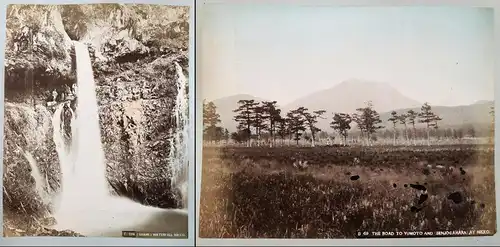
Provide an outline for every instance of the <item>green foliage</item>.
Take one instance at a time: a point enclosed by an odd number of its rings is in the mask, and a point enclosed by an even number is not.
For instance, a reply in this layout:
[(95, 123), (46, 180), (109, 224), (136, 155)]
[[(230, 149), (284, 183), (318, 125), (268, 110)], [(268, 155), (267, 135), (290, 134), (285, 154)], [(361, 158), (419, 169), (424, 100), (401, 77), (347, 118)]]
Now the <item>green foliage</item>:
[(330, 124), (331, 128), (335, 130), (344, 138), (344, 141), (346, 144), (347, 140), (348, 132), (351, 128), (350, 124), (353, 121), (350, 115), (345, 113), (335, 113), (333, 117), (333, 121)]
[(258, 105), (258, 103), (253, 100), (239, 100), (238, 103), (239, 104), (238, 108), (233, 111), (238, 115), (234, 115), (234, 119), (238, 124), (238, 129), (240, 130), (244, 130), (250, 134), (251, 136), (251, 129), (254, 125), (254, 110)]
[(393, 127), (396, 128), (396, 125), (399, 120), (400, 120), (400, 116), (398, 116), (396, 111), (392, 111), (391, 113), (391, 117), (387, 120), (393, 123)]
[(321, 130), (320, 128), (316, 127), (317, 121), (318, 123), (318, 118), (323, 118), (322, 115), (326, 112), (325, 110), (321, 110), (313, 111), (312, 113), (308, 112), (308, 108), (301, 107), (298, 109), (303, 116), (306, 121), (306, 123), (311, 133), (311, 137), (313, 142), (313, 146), (314, 146), (314, 142), (316, 139), (316, 133), (320, 132)]
[(433, 126), (433, 122), (436, 116), (432, 111), (432, 108), (427, 102), (421, 107), (421, 111), (418, 115), (420, 119), (419, 120), (420, 123), (424, 123), (428, 126), (426, 127), (431, 127)]
[(239, 130), (236, 132), (231, 133), (231, 138), (234, 142), (238, 143), (242, 143), (246, 142), (251, 139), (249, 138), (251, 137), (250, 132), (246, 129), (242, 130)]
[(265, 101), (260, 103), (263, 111), (263, 117), (267, 124), (266, 128), (269, 132), (273, 141), (277, 128), (277, 123), (282, 120), (281, 115), (281, 109), (277, 109), (277, 101)]
[(203, 113), (204, 135), (204, 140), (211, 141), (229, 140), (229, 133), (227, 129), (224, 129), (218, 125), (221, 121), (220, 116), (217, 112), (217, 106), (212, 102), (208, 102), (207, 104), (204, 100), (203, 105)]
[(355, 110), (359, 113), (353, 114), (353, 118), (356, 123), (361, 131), (365, 136), (368, 142), (372, 141), (376, 136), (372, 135), (379, 129), (384, 127), (379, 125), (382, 121), (378, 112), (373, 109), (373, 105), (369, 100), (364, 108), (359, 108)]
[(288, 125), (289, 130), (292, 135), (294, 136), (294, 140), (298, 143), (304, 133), (306, 129), (305, 124), (307, 120), (305, 119), (304, 114), (305, 108), (301, 107), (298, 108), (287, 113)]

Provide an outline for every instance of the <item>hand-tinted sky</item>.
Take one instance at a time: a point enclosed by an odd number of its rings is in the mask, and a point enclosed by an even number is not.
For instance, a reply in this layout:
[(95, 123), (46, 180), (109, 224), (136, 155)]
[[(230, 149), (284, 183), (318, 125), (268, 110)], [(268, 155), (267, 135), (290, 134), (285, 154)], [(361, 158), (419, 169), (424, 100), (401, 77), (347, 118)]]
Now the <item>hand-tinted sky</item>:
[(197, 52), (199, 56), (198, 67), (199, 74), (197, 78), (203, 97), (210, 100), (237, 94), (248, 94), (267, 99), (272, 99), (284, 104), (319, 90), (330, 88), (344, 80), (355, 78), (388, 83), (405, 95), (420, 102), (427, 101), (435, 105), (450, 105), (469, 104), (479, 100), (493, 100), (494, 68), (494, 36), (493, 10), (484, 8), (434, 7), (312, 7), (285, 5), (226, 5), (206, 5), (198, 22), (202, 31)]

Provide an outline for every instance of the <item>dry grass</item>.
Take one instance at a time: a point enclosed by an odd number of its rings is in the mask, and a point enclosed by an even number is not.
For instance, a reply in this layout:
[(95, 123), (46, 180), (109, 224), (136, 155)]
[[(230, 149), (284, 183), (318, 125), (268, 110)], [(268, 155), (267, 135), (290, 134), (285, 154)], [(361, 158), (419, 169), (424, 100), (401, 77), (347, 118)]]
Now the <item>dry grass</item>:
[[(470, 146), (445, 147), (385, 149), (377, 148), (255, 148), (205, 148), (203, 156), (203, 170), (200, 209), (200, 237), (227, 238), (351, 238), (358, 231), (425, 231), (483, 229), (495, 232), (495, 215), (493, 157), (493, 149)], [(419, 192), (407, 185), (418, 183), (427, 187), (429, 198), (421, 206), (417, 203)], [(427, 176), (423, 171), (428, 164), (454, 167), (453, 172), (432, 168)], [(292, 166), (293, 160), (307, 160), (310, 164), (308, 168), (300, 170)], [(454, 192), (459, 192), (464, 199), (456, 204), (447, 197)], [(354, 175), (360, 175), (359, 179), (354, 181), (349, 178)], [(420, 211), (411, 210), (415, 205)], [(359, 163), (353, 162), (355, 157), (359, 159)], [(465, 174), (460, 171), (460, 167), (464, 168)]]

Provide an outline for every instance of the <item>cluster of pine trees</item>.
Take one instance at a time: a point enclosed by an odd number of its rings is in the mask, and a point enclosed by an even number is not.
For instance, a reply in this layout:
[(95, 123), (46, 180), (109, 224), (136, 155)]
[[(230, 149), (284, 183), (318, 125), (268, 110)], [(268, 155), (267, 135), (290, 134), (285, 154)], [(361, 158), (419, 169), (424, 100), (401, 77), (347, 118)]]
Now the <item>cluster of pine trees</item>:
[[(257, 102), (253, 100), (238, 100), (238, 108), (234, 110), (235, 115), (233, 119), (237, 122), (237, 131), (230, 134), (228, 130), (218, 126), (221, 121), (214, 102), (204, 102), (204, 140), (212, 142), (231, 139), (238, 143), (244, 143), (255, 139), (259, 144), (264, 141), (271, 145), (275, 144), (278, 139), (282, 142), (287, 139), (294, 140), (298, 144), (301, 139), (309, 140), (314, 147), (319, 135), (326, 133), (317, 127), (318, 119), (325, 119), (326, 110), (310, 110), (304, 107), (299, 107), (284, 114), (278, 107), (276, 101), (267, 101)], [(361, 108), (356, 109), (356, 113), (334, 113), (329, 126), (342, 137), (342, 141), (345, 145), (354, 122), (365, 144), (370, 145), (375, 140), (377, 131), (384, 128), (378, 112), (374, 109), (373, 104), (369, 101)], [(428, 103), (424, 103), (419, 112), (412, 110), (399, 114), (393, 110), (388, 121), (392, 123), (393, 142), (396, 143), (398, 125), (402, 125), (404, 129), (403, 135), (407, 142), (416, 141), (417, 135), (416, 123), (424, 124), (427, 142), (430, 146), (431, 131), (437, 132), (439, 127), (438, 123), (443, 119), (432, 111), (432, 107)]]

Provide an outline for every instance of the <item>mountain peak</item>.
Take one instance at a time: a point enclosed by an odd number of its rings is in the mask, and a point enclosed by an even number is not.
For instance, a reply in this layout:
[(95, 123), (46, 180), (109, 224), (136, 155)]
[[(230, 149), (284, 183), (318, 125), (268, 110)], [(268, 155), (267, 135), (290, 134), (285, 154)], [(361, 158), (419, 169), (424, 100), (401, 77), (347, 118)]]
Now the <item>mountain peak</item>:
[(258, 98), (254, 96), (249, 94), (236, 94), (238, 95), (233, 95), (232, 97), (247, 98)]
[(340, 89), (343, 87), (352, 87), (358, 89), (364, 88), (365, 87), (374, 88), (378, 88), (382, 90), (386, 90), (397, 91), (397, 90), (387, 83), (376, 81), (371, 81), (357, 78), (353, 78), (351, 79), (345, 80), (338, 84), (334, 86), (333, 87), (333, 88)]
[(285, 108), (288, 110), (303, 106), (312, 110), (317, 110), (322, 109), (328, 112), (336, 112), (353, 113), (358, 108), (364, 106), (366, 101), (372, 101), (375, 110), (381, 112), (399, 108), (410, 108), (420, 106), (420, 103), (403, 95), (396, 89), (387, 83), (367, 80), (356, 78), (343, 81), (328, 89), (316, 92), (312, 94), (299, 99), (289, 104)]
[(359, 78), (352, 78), (345, 80), (340, 83), (341, 84), (364, 84), (366, 83), (371, 84), (375, 84), (378, 82), (372, 81), (371, 81)]

